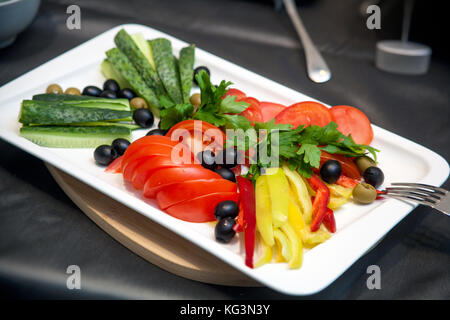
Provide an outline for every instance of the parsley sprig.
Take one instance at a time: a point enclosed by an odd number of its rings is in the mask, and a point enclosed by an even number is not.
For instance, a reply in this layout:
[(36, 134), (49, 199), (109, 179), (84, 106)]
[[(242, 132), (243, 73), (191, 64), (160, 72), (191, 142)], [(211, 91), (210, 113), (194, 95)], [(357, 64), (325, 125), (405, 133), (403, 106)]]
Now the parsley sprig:
[(219, 127), (234, 129), (242, 129), (246, 130), (252, 127), (249, 120), (239, 114), (244, 111), (250, 105), (242, 101), (236, 101), (236, 96), (228, 96), (223, 99), (222, 98), (226, 93), (229, 86), (233, 83), (223, 80), (217, 87), (211, 83), (210, 76), (203, 70), (196, 75), (196, 79), (201, 92), (201, 104), (196, 111), (192, 104), (176, 104), (164, 97), (160, 97), (160, 103), (163, 108), (160, 113), (161, 119), (161, 129), (168, 129), (177, 123), (189, 119), (193, 119), (205, 121)]
[[(313, 168), (319, 168), (320, 164), (320, 159), (322, 151), (335, 154), (341, 154), (350, 157), (358, 157), (370, 152), (376, 161), (376, 154), (379, 150), (369, 146), (365, 145), (356, 144), (350, 135), (346, 136), (337, 130), (337, 123), (331, 122), (324, 127), (314, 126), (310, 126), (306, 127), (302, 125), (295, 128), (288, 124), (276, 124), (274, 118), (270, 121), (265, 123), (255, 123), (255, 130), (265, 129), (267, 133), (258, 139), (248, 139), (244, 149), (252, 148), (256, 153), (253, 158), (255, 163), (250, 165), (248, 176), (255, 179), (259, 176), (261, 168), (267, 168), (273, 166), (273, 163), (263, 163), (260, 161), (261, 157), (257, 154), (258, 150), (265, 150), (270, 158), (272, 147), (272, 135), (276, 132), (279, 138), (274, 140), (278, 151), (279, 159), (279, 163), (286, 163), (291, 170), (295, 170), (303, 176), (309, 178), (313, 172)], [(227, 141), (227, 147), (236, 146), (235, 141)]]

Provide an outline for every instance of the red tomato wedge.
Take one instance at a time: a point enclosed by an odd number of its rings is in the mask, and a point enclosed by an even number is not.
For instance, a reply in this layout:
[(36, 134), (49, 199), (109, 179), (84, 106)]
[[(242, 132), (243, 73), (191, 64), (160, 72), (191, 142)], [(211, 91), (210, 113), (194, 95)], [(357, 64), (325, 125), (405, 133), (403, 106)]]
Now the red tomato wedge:
[(373, 138), (373, 130), (370, 121), (364, 113), (360, 110), (354, 107), (343, 105), (335, 106), (330, 109), (330, 112), (332, 116), (334, 121), (338, 124), (338, 130), (347, 135), (351, 134), (354, 141), (358, 144), (363, 144), (368, 145), (372, 142)]
[(246, 98), (239, 100), (249, 103), (249, 105), (246, 110), (245, 110), (241, 113), (240, 114), (252, 122), (259, 122), (263, 121), (263, 118), (261, 110), (259, 101), (256, 99), (252, 97), (246, 97)]
[(171, 184), (160, 189), (156, 195), (156, 199), (160, 208), (164, 210), (166, 208), (177, 204), (186, 201), (202, 196), (215, 193), (224, 192), (237, 192), (237, 184), (225, 179), (221, 178), (220, 179), (204, 180), (193, 180)]
[(262, 101), (261, 103), (260, 101), (260, 106), (263, 122), (267, 122), (271, 120), (277, 116), (280, 112), (286, 109), (286, 106), (280, 104), (269, 102)]
[(297, 103), (290, 106), (278, 114), (275, 118), (276, 123), (281, 124), (290, 124), (294, 126), (294, 129), (300, 125), (310, 126), (317, 125), (322, 127), (333, 121), (333, 119), (329, 110), (327, 107), (317, 102), (307, 101), (303, 102)]
[(127, 163), (128, 158), (134, 153), (139, 150), (143, 147), (157, 144), (155, 145), (162, 145), (175, 146), (180, 142), (176, 141), (172, 141), (169, 137), (163, 136), (145, 136), (135, 141), (129, 145), (124, 154), (122, 160), (122, 170), (123, 172), (123, 167), (125, 163)]
[(105, 172), (112, 173), (120, 173), (121, 171), (121, 167), (122, 157), (124, 156), (120, 156), (117, 158), (112, 162), (108, 166), (105, 170)]
[[(206, 149), (212, 150), (214, 152), (223, 148), (223, 144), (226, 142), (226, 137), (222, 130), (215, 126), (207, 122), (199, 120), (186, 120), (178, 123), (171, 128), (166, 135), (172, 139), (181, 142), (189, 147), (192, 153), (195, 155)], [(180, 130), (186, 130), (184, 132)]]
[(236, 101), (240, 101), (242, 99), (246, 98), (246, 94), (240, 90), (233, 88), (232, 88), (227, 91), (227, 93), (221, 98), (225, 98), (227, 96), (236, 96)]
[[(172, 152), (175, 147), (168, 145), (159, 145), (156, 144), (144, 146), (137, 150), (126, 159), (122, 160), (122, 164), (121, 165), (123, 173), (127, 172), (127, 166), (132, 165), (137, 161), (143, 158), (151, 156), (164, 156), (170, 158), (172, 157)], [(125, 178), (125, 173), (124, 176)]]
[[(163, 168), (178, 167), (192, 166), (197, 167), (202, 167), (198, 164), (189, 164), (191, 165), (180, 163), (173, 162), (170, 158), (162, 156), (153, 156), (155, 157), (148, 158), (144, 161), (137, 165), (133, 172), (131, 180), (133, 187), (137, 189), (142, 189), (144, 186), (148, 178), (154, 173), (158, 170)], [(188, 177), (185, 178), (188, 179)]]
[(149, 179), (145, 183), (143, 191), (143, 195), (148, 198), (154, 198), (158, 190), (163, 187), (168, 186), (174, 183), (184, 182), (188, 180), (215, 179), (223, 179), (220, 175), (213, 171), (200, 166), (194, 165), (196, 166), (190, 166), (167, 168), (161, 169), (152, 174)]
[(320, 168), (326, 161), (331, 160), (337, 160), (341, 165), (342, 170), (342, 174), (352, 179), (354, 179), (359, 180), (361, 177), (358, 169), (352, 158), (347, 157), (343, 155), (337, 154), (331, 154), (324, 151), (322, 151), (320, 161)]
[(192, 222), (204, 222), (215, 221), (214, 211), (217, 204), (223, 201), (227, 200), (231, 200), (239, 203), (239, 193), (233, 192), (221, 192), (219, 193), (214, 193), (206, 195), (189, 200), (183, 202), (169, 207), (165, 209), (165, 212), (174, 217), (185, 221)]

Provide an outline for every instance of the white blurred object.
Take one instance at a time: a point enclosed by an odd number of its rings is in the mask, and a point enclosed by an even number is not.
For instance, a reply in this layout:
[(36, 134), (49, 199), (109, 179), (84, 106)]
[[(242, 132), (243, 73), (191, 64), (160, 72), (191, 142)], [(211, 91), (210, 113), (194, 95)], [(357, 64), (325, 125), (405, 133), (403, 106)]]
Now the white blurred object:
[(404, 7), (404, 12), (402, 32), (402, 36), (401, 40), (385, 40), (377, 42), (376, 51), (375, 63), (378, 68), (384, 71), (401, 74), (416, 75), (425, 74), (428, 70), (431, 53), (431, 48), (423, 44), (408, 41), (409, 31), (411, 18), (414, 2), (414, 0), (405, 0)]

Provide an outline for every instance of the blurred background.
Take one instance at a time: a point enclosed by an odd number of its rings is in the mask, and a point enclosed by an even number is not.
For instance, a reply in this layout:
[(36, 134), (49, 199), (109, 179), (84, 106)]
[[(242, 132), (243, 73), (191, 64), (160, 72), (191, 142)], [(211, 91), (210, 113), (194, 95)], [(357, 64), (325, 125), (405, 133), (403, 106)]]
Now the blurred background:
[[(304, 51), (289, 17), (278, 0), (108, 0), (42, 0), (35, 18), (10, 46), (0, 50), (0, 86), (118, 24), (133, 23), (146, 25), (176, 37), (273, 80), (331, 105), (342, 104), (352, 105), (362, 109), (375, 124), (424, 145), (450, 160), (450, 50), (447, 44), (448, 30), (443, 2), (416, 0), (412, 15), (409, 39), (432, 47), (432, 56), (428, 72), (423, 75), (411, 76), (388, 73), (377, 69), (374, 64), (376, 43), (381, 40), (400, 39), (403, 15), (403, 0), (297, 0), (299, 13), (307, 30), (333, 73), (331, 80), (321, 84), (314, 83), (307, 77)], [(94, 225), (62, 192), (39, 160), (1, 141), (2, 154), (0, 161), (0, 282), (1, 294), (11, 297), (118, 298), (218, 298), (287, 298), (266, 288), (231, 288), (201, 284), (174, 276), (147, 263), (127, 250)], [(361, 259), (336, 282), (315, 297), (344, 299), (377, 298), (448, 298), (450, 290), (441, 280), (449, 279), (450, 241), (448, 234), (448, 220), (419, 207), (406, 218), (374, 249)], [(89, 275), (92, 279), (81, 293), (61, 291), (56, 284), (65, 278), (61, 268), (65, 264), (57, 257), (69, 251), (81, 261), (92, 261)], [(380, 265), (385, 285), (382, 290), (367, 290), (365, 269), (370, 264)], [(31, 203), (39, 203), (31, 213), (22, 208), (24, 215), (17, 215), (17, 207), (7, 205), (14, 194), (22, 192)], [(367, 18), (366, 7), (373, 3), (381, 8), (381, 29), (369, 30), (366, 25)], [(68, 5), (77, 4), (81, 10), (81, 29), (69, 30), (66, 25)], [(31, 263), (42, 270), (37, 273), (25, 271)], [(48, 231), (54, 225), (58, 230)], [(443, 187), (450, 188), (448, 181)]]

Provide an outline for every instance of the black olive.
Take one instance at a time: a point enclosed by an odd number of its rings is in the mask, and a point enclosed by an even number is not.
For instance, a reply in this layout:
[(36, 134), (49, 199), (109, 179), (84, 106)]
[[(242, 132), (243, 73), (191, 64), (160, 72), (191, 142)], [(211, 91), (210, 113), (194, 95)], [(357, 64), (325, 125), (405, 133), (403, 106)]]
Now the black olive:
[(227, 168), (222, 167), (214, 170), (217, 173), (223, 178), (233, 182), (236, 182), (236, 179), (234, 174), (231, 170)]
[(194, 73), (193, 76), (194, 76), (193, 81), (196, 85), (198, 85), (197, 81), (195, 77), (201, 70), (207, 71), (205, 72), (210, 76), (211, 73), (210, 73), (209, 69), (205, 66), (200, 66), (194, 69)]
[(94, 154), (94, 158), (97, 163), (101, 165), (109, 165), (117, 156), (117, 154), (113, 147), (108, 145), (100, 145), (95, 149)]
[(327, 160), (322, 166), (320, 170), (320, 175), (322, 179), (326, 182), (331, 184), (336, 182), (339, 178), (341, 176), (342, 168), (340, 164), (337, 160)]
[(235, 167), (238, 163), (238, 153), (236, 149), (232, 148), (228, 148), (223, 150), (220, 150), (217, 156), (216, 162), (221, 165), (221, 167), (227, 168), (231, 168)]
[(200, 162), (203, 167), (210, 170), (214, 170), (217, 166), (217, 164), (215, 162), (215, 154), (210, 150), (206, 150), (201, 152), (200, 151), (197, 155), (197, 158)]
[(109, 90), (115, 92), (119, 91), (120, 89), (120, 87), (118, 83), (113, 79), (109, 79), (105, 81), (103, 85), (103, 90)]
[(115, 91), (108, 90), (104, 90), (100, 95), (100, 97), (112, 99), (116, 99), (117, 97), (117, 95)]
[(128, 88), (125, 88), (121, 90), (117, 93), (118, 98), (124, 98), (130, 100), (131, 100), (137, 96), (134, 91)]
[(215, 211), (215, 216), (217, 220), (220, 220), (226, 218), (235, 218), (238, 216), (239, 210), (238, 204), (234, 201), (230, 200), (226, 200), (226, 201), (221, 202), (216, 206)]
[(167, 132), (167, 130), (158, 129), (154, 129), (152, 130), (151, 130), (145, 135), (149, 136), (154, 135), (165, 136)]
[(136, 123), (137, 124), (143, 128), (148, 128), (152, 126), (154, 122), (154, 117), (151, 111), (147, 109), (141, 108), (140, 109), (136, 109), (133, 113), (133, 119)]
[(235, 232), (233, 228), (236, 222), (233, 218), (225, 218), (220, 220), (219, 220), (215, 227), (215, 236), (216, 240), (223, 243), (227, 243), (230, 242), (235, 235)]
[(102, 92), (103, 91), (99, 88), (95, 86), (88, 86), (83, 89), (82, 94), (83, 95), (98, 97), (99, 97)]
[(373, 166), (371, 166), (365, 170), (363, 175), (365, 182), (373, 186), (373, 187), (377, 188), (383, 183), (384, 179), (384, 175), (382, 171), (382, 170), (377, 167)]
[(112, 146), (118, 155), (123, 155), (130, 144), (131, 143), (127, 140), (122, 138), (117, 138), (112, 142)]

